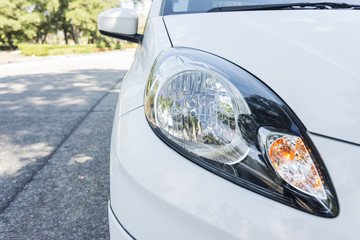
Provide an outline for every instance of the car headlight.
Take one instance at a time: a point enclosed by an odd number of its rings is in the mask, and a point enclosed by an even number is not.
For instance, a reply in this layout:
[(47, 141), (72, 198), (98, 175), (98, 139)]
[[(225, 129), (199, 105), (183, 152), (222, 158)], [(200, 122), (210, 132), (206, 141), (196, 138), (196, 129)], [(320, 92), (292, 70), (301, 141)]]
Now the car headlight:
[(243, 187), (278, 201), (306, 212), (325, 217), (335, 217), (338, 213), (338, 205), (335, 193), (328, 174), (320, 156), (301, 122), (285, 103), (268, 87), (258, 79), (238, 66), (214, 55), (197, 50), (185, 48), (171, 48), (162, 52), (155, 62), (150, 74), (145, 93), (145, 112), (151, 127), (162, 140), (185, 157), (197, 164)]

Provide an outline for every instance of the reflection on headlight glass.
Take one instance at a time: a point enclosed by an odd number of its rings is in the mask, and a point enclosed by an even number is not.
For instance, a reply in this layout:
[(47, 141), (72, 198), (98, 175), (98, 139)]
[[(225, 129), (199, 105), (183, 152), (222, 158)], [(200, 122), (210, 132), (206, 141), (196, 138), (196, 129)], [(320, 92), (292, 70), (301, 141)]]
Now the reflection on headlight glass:
[(315, 165), (313, 160), (310, 155), (308, 150), (301, 138), (294, 136), (274, 133), (276, 134), (268, 134), (266, 143), (268, 156), (271, 163), (275, 170), (283, 179), (294, 187), (306, 193), (322, 199), (326, 198), (326, 194), (324, 190), (321, 178), (321, 174)]
[[(242, 136), (236, 123), (238, 114), (248, 114), (248, 109), (246, 104), (241, 95), (237, 93), (238, 97), (230, 97), (231, 91), (225, 87), (230, 84), (220, 77), (205, 71), (195, 71), (185, 71), (172, 76), (160, 89), (156, 97), (155, 102), (156, 122), (162, 131), (181, 146), (197, 155), (211, 160), (228, 164), (233, 164), (238, 162), (245, 158), (249, 149), (242, 139)], [(234, 102), (230, 99), (239, 99), (239, 101)]]
[(255, 77), (241, 68), (223, 59), (208, 53), (188, 48), (172, 48), (164, 51), (157, 59), (152, 69), (146, 86), (144, 106), (147, 119), (155, 133), (166, 143), (189, 160), (230, 181), (250, 190), (306, 212), (325, 217), (335, 217), (338, 213), (338, 203), (329, 176), (321, 159), (300, 121), (280, 98), (268, 87)]

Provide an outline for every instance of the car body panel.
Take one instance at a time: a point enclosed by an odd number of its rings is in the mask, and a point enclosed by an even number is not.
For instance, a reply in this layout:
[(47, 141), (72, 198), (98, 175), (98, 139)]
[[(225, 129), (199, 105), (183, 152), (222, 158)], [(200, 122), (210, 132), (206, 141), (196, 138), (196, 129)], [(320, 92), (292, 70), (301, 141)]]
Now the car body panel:
[(152, 4), (149, 12), (148, 17), (149, 18), (160, 16), (162, 15), (163, 3), (163, 1), (159, 0), (152, 0)]
[[(139, 46), (135, 55), (135, 62), (124, 79), (113, 126), (110, 159), (110, 195), (109, 220), (112, 239), (122, 238), (127, 239), (131, 238), (130, 234), (137, 239), (290, 239), (356, 239), (360, 232), (360, 206), (356, 200), (360, 198), (360, 177), (358, 173), (360, 162), (357, 158), (360, 154), (360, 146), (310, 134), (311, 138), (321, 155), (331, 177), (340, 204), (340, 213), (336, 218), (330, 219), (315, 216), (290, 207), (238, 186), (195, 164), (178, 153), (163, 142), (153, 131), (146, 120), (143, 105), (144, 90), (153, 62), (162, 50), (174, 46), (194, 48), (209, 52), (229, 60), (249, 71), (267, 84), (288, 104), (310, 131), (358, 143), (360, 130), (359, 91), (360, 68), (357, 68), (360, 51), (360, 11), (311, 11), (268, 11), (211, 13), (159, 17), (161, 10), (161, 1), (154, 1), (147, 24), (143, 41)], [(235, 26), (226, 26), (228, 22), (236, 22)]]
[(133, 240), (133, 237), (123, 228), (114, 214), (109, 203), (108, 206), (109, 225), (109, 228), (110, 236), (115, 237), (116, 235), (116, 239), (127, 240)]
[(338, 141), (312, 135), (310, 136), (316, 145), (325, 162), (337, 193), (340, 205), (340, 215), (333, 219), (328, 219), (314, 216), (292, 208), (240, 187), (202, 168), (181, 156), (158, 138), (148, 125), (143, 107), (124, 115), (114, 123), (111, 154), (111, 205), (119, 220), (128, 231), (137, 239), (290, 239), (352, 239), (360, 234), (358, 226), (360, 222), (360, 206), (355, 199), (360, 199), (360, 176), (357, 171), (360, 167), (360, 161), (352, 156), (360, 156), (360, 147)]
[(149, 19), (146, 26), (144, 38), (142, 44), (138, 46), (135, 56), (135, 61), (125, 77), (122, 84), (122, 88), (119, 99), (117, 111), (115, 117), (116, 118), (142, 105), (145, 86), (147, 80), (152, 66), (156, 58), (163, 49), (171, 46), (163, 21), (163, 17), (154, 17)]
[[(178, 15), (165, 16), (164, 20), (174, 47), (189, 47), (209, 52), (224, 58), (240, 66), (258, 77), (277, 93), (291, 108), (310, 131), (360, 144), (360, 111), (358, 105), (360, 101), (360, 12), (355, 10), (290, 10), (286, 11), (260, 11), (213, 13)], [(237, 23), (232, 25), (228, 23)]]

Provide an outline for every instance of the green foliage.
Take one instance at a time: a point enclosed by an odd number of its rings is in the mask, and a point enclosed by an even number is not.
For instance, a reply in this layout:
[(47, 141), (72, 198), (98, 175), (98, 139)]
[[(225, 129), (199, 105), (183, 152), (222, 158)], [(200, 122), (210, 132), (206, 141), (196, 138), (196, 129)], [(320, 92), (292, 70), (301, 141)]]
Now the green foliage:
[(23, 55), (32, 56), (32, 55), (39, 56), (60, 55), (78, 53), (91, 53), (95, 51), (96, 45), (95, 44), (81, 45), (61, 45), (51, 44), (47, 45), (45, 44), (41, 45), (33, 44), (20, 44), (19, 47), (20, 50)]
[(59, 26), (60, 18), (59, 12), (60, 10), (60, 4), (59, 0), (30, 0), (33, 5), (33, 13), (36, 13), (39, 17), (40, 21), (36, 24), (37, 29), (36, 34), (36, 40), (38, 43), (42, 43), (46, 42), (46, 38), (49, 33), (56, 33)]
[(96, 47), (102, 49), (111, 47), (110, 46), (110, 44), (106, 42), (101, 42), (97, 44), (96, 43)]
[(14, 38), (16, 42), (28, 40), (36, 36), (36, 29), (35, 25), (40, 22), (40, 18), (38, 14), (32, 11), (33, 6), (30, 0), (0, 0), (0, 34), (2, 39), (7, 42), (11, 49), (14, 47)]
[[(101, 45), (98, 47), (102, 49), (107, 48), (120, 49), (119, 42), (100, 35), (97, 29), (97, 17), (103, 10), (120, 6), (120, 0), (0, 0), (0, 47), (3, 48), (7, 46), (13, 49), (19, 44), (24, 42), (31, 43), (47, 43), (50, 35), (54, 35), (61, 31), (64, 36), (65, 43), (68, 44), (70, 39), (77, 44), (95, 43)], [(142, 3), (142, 0), (126, 0), (134, 2), (134, 4)], [(41, 55), (45, 50), (40, 51), (37, 55)]]
[(118, 6), (119, 2), (118, 0), (89, 0), (85, 1), (81, 0), (73, 0), (69, 2), (69, 6), (65, 13), (66, 19), (72, 26), (73, 35), (75, 43), (78, 43), (79, 32), (81, 31), (90, 38), (93, 42), (99, 37), (97, 29), (97, 18), (100, 13), (105, 10), (111, 8)]
[(118, 42), (110, 44), (111, 49), (120, 49), (123, 47), (118, 43), (120, 42)]

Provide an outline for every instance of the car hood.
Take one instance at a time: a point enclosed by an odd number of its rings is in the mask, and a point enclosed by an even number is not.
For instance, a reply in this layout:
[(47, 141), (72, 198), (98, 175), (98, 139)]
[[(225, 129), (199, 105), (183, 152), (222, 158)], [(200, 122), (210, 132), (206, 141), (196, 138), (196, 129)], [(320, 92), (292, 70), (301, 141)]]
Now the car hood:
[(360, 144), (360, 11), (352, 10), (285, 10), (281, 11), (263, 11), (212, 13), (165, 16), (164, 21), (169, 33), (170, 40), (174, 46), (190, 47), (206, 51), (222, 57), (244, 68), (259, 78), (274, 90), (294, 111), (310, 132), (328, 136), (355, 143)]

